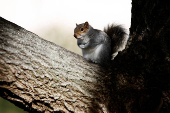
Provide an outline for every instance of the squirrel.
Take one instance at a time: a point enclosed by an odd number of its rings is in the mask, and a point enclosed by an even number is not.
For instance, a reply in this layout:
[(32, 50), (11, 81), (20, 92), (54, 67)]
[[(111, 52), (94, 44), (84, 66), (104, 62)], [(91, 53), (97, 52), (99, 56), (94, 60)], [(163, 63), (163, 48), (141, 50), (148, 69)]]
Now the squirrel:
[(113, 25), (115, 24), (110, 25), (109, 24), (107, 28), (104, 28), (104, 31), (99, 30), (95, 29), (87, 22), (80, 24), (76, 24), (76, 28), (74, 30), (74, 36), (77, 40), (77, 44), (82, 50), (83, 57), (89, 61), (96, 63), (100, 65), (107, 65), (109, 64), (111, 60), (113, 60), (116, 55), (117, 55), (119, 51), (122, 51), (125, 47), (127, 41), (125, 29), (119, 25)]

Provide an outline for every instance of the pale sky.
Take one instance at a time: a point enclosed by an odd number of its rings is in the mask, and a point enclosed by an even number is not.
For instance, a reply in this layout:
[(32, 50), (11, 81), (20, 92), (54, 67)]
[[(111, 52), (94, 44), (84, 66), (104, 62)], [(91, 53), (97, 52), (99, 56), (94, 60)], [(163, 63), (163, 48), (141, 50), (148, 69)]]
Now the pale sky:
[(17, 24), (27, 29), (32, 31), (33, 30), (38, 29), (49, 24), (55, 23), (71, 27), (75, 27), (75, 23), (83, 23), (87, 21), (94, 26), (99, 29), (101, 29), (109, 23), (113, 23), (113, 22), (117, 23), (122, 24), (126, 27), (130, 27), (131, 11), (131, 0), (87, 0), (83, 1), (77, 0), (0, 0), (0, 16)]
[[(129, 30), (131, 18), (131, 0), (86, 0), (82, 1), (78, 0), (0, 0), (0, 16), (32, 32), (33, 32), (41, 37), (42, 37), (59, 45), (61, 45), (61, 44), (57, 42), (68, 40), (68, 37), (72, 36), (74, 39), (73, 35), (74, 29), (76, 27), (76, 23), (79, 24), (88, 21), (91, 26), (93, 26), (93, 28), (103, 30), (103, 28), (109, 24), (114, 23), (123, 25), (127, 30)], [(56, 27), (60, 29), (55, 33), (66, 35), (64, 36), (50, 36), (53, 37), (55, 38), (46, 37), (43, 33), (47, 32), (48, 28), (50, 28), (51, 27)], [(62, 38), (58, 41), (56, 41), (56, 38)], [(76, 45), (76, 40), (73, 40), (75, 44), (70, 45)]]

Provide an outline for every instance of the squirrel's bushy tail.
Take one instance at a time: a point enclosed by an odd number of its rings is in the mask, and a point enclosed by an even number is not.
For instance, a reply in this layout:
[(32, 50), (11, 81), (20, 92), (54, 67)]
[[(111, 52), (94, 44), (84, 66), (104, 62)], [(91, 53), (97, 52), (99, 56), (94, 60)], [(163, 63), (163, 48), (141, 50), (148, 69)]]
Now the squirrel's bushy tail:
[(121, 25), (117, 25), (111, 24), (113, 25), (108, 25), (105, 29), (104, 27), (104, 32), (110, 37), (112, 42), (111, 41), (112, 46), (111, 44), (112, 49), (113, 59), (117, 54), (118, 52), (123, 50), (125, 47), (127, 40), (127, 35), (126, 37), (127, 33), (126, 34), (125, 30)]

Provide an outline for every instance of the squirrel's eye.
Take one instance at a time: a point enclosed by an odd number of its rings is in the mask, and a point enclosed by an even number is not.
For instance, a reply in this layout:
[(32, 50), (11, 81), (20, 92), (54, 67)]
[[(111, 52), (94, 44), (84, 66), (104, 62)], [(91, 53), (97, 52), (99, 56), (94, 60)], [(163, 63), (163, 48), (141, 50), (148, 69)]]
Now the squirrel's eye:
[(84, 31), (83, 27), (82, 29), (81, 27), (81, 31)]

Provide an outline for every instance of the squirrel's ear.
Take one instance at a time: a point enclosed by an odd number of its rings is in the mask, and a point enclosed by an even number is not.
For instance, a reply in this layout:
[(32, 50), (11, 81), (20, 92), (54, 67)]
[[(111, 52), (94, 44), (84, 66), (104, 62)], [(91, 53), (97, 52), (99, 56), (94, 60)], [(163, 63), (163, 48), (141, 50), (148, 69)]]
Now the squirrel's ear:
[(89, 23), (87, 22), (85, 22), (84, 25), (88, 30), (89, 27)]
[(76, 25), (77, 26), (78, 26), (77, 22)]

